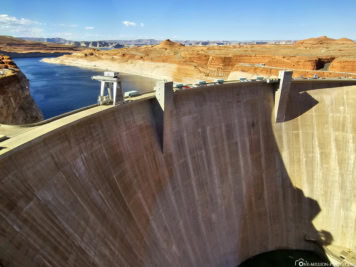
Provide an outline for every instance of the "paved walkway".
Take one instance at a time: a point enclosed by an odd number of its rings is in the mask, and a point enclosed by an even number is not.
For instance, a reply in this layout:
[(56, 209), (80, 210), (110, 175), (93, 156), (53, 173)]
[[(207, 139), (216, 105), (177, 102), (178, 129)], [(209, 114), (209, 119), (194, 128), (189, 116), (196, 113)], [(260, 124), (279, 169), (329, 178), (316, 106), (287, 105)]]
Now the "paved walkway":
[[(0, 155), (1, 155), (34, 139), (58, 128), (94, 114), (108, 109), (118, 107), (116, 106), (108, 105), (96, 106), (96, 105), (90, 108), (86, 108), (71, 112), (67, 115), (65, 114), (40, 122), (32, 124), (26, 125), (6, 125), (0, 124), (0, 136), (5, 136), (10, 139), (0, 142)], [(137, 101), (149, 99), (155, 97), (155, 92), (145, 94), (135, 97), (125, 98), (125, 105)]]

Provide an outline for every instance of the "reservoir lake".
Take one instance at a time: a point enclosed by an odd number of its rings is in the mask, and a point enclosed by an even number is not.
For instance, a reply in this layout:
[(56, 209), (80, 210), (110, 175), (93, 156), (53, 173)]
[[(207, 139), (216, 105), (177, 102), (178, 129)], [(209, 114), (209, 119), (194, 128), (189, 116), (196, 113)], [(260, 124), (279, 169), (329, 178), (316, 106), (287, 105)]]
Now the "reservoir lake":
[[(46, 63), (39, 61), (43, 58), (14, 58), (13, 60), (30, 81), (30, 91), (31, 95), (35, 101), (46, 119), (93, 104), (97, 104), (97, 99), (100, 92), (100, 82), (90, 79), (95, 75), (103, 75), (103, 71), (78, 67)], [(153, 91), (153, 89), (156, 84), (157, 80), (150, 78), (134, 75), (124, 73), (120, 73), (121, 80), (124, 91), (136, 90), (141, 93)]]

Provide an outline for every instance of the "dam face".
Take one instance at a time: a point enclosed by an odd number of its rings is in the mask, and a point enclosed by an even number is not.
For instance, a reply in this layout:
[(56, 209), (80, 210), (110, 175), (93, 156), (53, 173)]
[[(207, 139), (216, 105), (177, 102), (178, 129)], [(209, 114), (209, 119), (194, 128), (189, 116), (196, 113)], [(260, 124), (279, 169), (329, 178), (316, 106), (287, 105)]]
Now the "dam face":
[[(164, 128), (156, 118), (158, 103), (156, 99), (143, 100), (115, 107), (75, 121), (40, 136), (0, 156), (0, 252), (2, 266), (236, 266), (250, 257), (264, 252), (282, 248), (311, 250), (322, 253), (319, 245), (334, 244), (356, 250), (356, 203), (355, 155), (356, 145), (356, 86), (335, 87), (340, 85), (326, 82), (311, 86), (309, 82), (292, 84), (285, 121), (280, 123), (274, 123), (274, 85), (266, 83), (245, 83), (207, 87), (178, 92), (173, 95), (173, 108), (165, 112)], [(318, 242), (305, 241), (309, 238)]]

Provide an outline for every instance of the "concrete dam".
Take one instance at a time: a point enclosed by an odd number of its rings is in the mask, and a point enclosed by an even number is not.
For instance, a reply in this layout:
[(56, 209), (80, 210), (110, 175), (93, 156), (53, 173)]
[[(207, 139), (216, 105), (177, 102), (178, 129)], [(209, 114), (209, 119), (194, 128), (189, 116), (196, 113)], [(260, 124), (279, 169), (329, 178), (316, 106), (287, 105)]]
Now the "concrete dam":
[[(167, 83), (157, 97), (149, 96), (114, 107), (96, 107), (31, 128), (0, 143), (0, 266), (71, 266), (76, 267), (101, 266), (236, 266), (251, 257), (264, 252), (280, 249), (294, 249), (309, 250), (324, 254), (329, 246), (343, 247), (345, 251), (356, 251), (356, 80), (292, 80), (287, 97), (281, 95), (277, 102), (279, 83), (261, 81), (223, 84), (173, 92), (171, 84)], [(276, 112), (281, 115), (276, 123)]]

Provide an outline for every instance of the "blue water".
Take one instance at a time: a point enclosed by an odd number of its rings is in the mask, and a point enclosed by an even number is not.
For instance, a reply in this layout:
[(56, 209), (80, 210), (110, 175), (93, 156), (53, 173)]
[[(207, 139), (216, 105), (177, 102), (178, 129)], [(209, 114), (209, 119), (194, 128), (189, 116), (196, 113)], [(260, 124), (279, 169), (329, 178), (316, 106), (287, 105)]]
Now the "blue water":
[[(30, 81), (30, 93), (42, 112), (45, 119), (49, 118), (83, 107), (97, 103), (97, 99), (100, 91), (100, 82), (90, 79), (94, 75), (103, 75), (102, 71), (69, 66), (45, 63), (40, 61), (43, 58), (15, 58), (14, 60), (17, 65)], [(136, 90), (142, 93), (152, 91), (156, 83), (156, 80), (140, 76), (120, 73), (122, 84), (124, 91)]]

